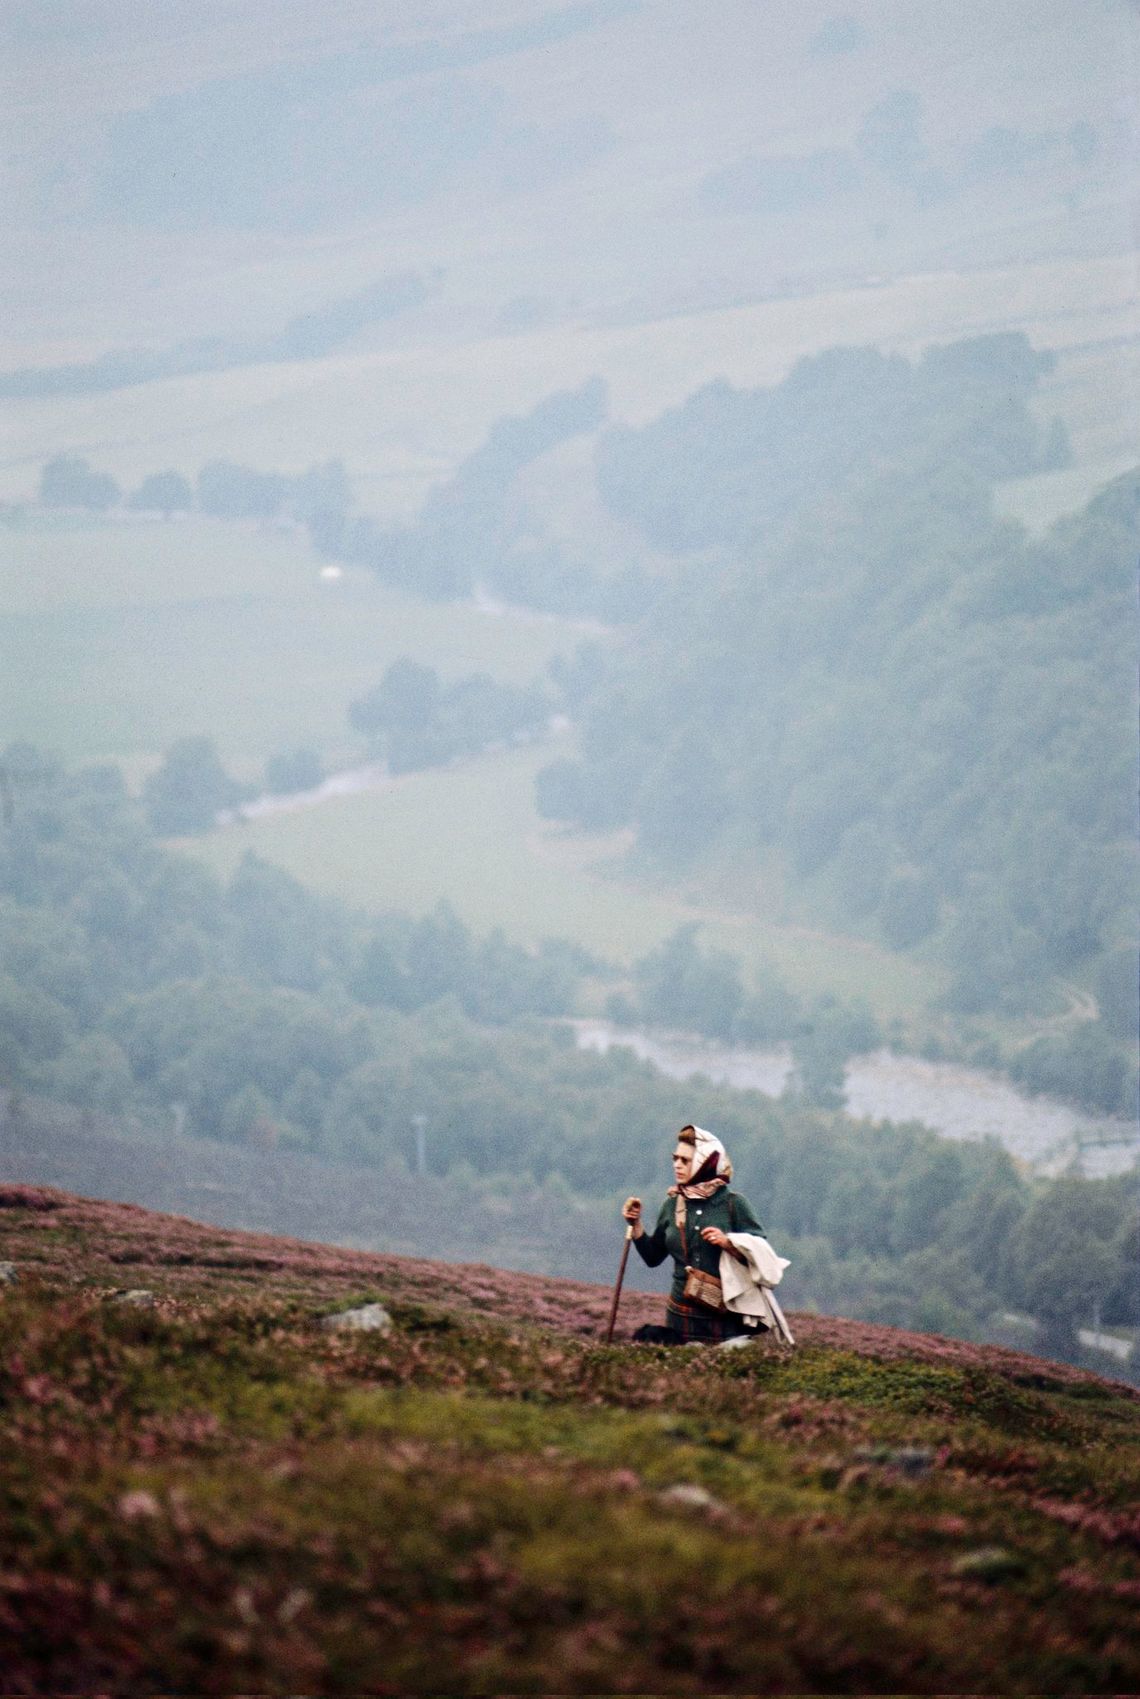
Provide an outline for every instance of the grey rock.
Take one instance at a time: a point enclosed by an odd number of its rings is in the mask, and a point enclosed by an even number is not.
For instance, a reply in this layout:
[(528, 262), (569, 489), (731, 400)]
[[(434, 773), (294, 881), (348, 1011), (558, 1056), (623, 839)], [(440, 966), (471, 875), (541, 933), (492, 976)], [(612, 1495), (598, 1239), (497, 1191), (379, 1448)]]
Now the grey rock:
[(0, 1285), (9, 1285), (17, 1283), (20, 1278), (19, 1272), (15, 1263), (8, 1261), (0, 1262)]
[(934, 1463), (934, 1454), (929, 1448), (911, 1446), (898, 1448), (879, 1446), (858, 1449), (855, 1453), (855, 1460), (861, 1464), (871, 1464), (900, 1474), (911, 1479), (916, 1479), (928, 1474)]
[(380, 1303), (373, 1304), (327, 1316), (321, 1319), (321, 1327), (330, 1331), (378, 1331), (384, 1334), (390, 1333), (393, 1325), (392, 1318)]
[(117, 1507), (120, 1515), (125, 1521), (136, 1521), (156, 1517), (161, 1514), (161, 1507), (154, 1495), (143, 1489), (126, 1492), (119, 1498)]
[(929, 1472), (933, 1465), (934, 1455), (930, 1449), (918, 1447), (904, 1447), (895, 1452), (891, 1460), (892, 1466), (898, 1468), (906, 1475), (914, 1477), (921, 1476)]
[(705, 1489), (699, 1485), (687, 1483), (680, 1483), (661, 1491), (658, 1495), (659, 1501), (664, 1505), (685, 1509), (708, 1511), (717, 1511), (724, 1509), (715, 1498)]
[(733, 1335), (720, 1342), (717, 1348), (722, 1350), (739, 1349), (754, 1343), (756, 1337), (756, 1333)]
[(1023, 1574), (1026, 1567), (1024, 1559), (1017, 1554), (1001, 1547), (992, 1546), (979, 1548), (961, 1555), (952, 1565), (952, 1573), (959, 1577), (990, 1582), (995, 1582)]
[(116, 1303), (142, 1308), (153, 1307), (157, 1301), (154, 1292), (148, 1289), (132, 1289), (114, 1295), (112, 1301)]

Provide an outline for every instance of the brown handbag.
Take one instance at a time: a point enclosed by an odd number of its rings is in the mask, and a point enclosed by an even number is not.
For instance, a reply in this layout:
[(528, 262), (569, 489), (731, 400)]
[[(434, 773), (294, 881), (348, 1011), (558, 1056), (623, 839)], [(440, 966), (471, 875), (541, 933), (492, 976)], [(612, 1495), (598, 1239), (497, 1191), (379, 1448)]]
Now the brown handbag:
[(722, 1310), (726, 1308), (720, 1279), (687, 1264), (685, 1271), (686, 1276), (683, 1291), (683, 1298), (690, 1300), (694, 1300), (713, 1309)]

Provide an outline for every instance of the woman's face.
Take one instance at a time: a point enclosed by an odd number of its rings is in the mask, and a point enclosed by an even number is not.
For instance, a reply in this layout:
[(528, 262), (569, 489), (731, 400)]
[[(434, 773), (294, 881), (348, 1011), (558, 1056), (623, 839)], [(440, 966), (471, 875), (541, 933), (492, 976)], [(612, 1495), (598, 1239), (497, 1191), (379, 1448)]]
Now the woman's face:
[(691, 1175), (694, 1152), (693, 1147), (686, 1145), (679, 1145), (675, 1148), (672, 1158), (674, 1177), (676, 1183), (681, 1184), (685, 1183)]

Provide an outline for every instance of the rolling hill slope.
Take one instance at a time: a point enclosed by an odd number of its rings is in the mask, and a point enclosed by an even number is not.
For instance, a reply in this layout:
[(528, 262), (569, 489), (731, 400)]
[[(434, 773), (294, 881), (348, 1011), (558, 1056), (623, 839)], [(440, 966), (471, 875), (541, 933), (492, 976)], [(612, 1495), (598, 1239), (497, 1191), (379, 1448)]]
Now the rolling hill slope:
[[(6, 1691), (305, 1691), (1010, 1692), (1135, 1690), (1140, 1664), (1122, 1626), (1139, 1590), (1136, 1391), (1024, 1355), (818, 1317), (793, 1317), (798, 1347), (674, 1353), (628, 1345), (628, 1329), (658, 1302), (631, 1296), (614, 1347), (599, 1344), (608, 1290), (494, 1270), (355, 1253), (219, 1229), (44, 1189), (6, 1185), (0, 1193), (0, 1253), (15, 1266), (0, 1298), (0, 1413), (5, 1461), (0, 1541), (0, 1662)], [(322, 1318), (372, 1300), (387, 1305), (390, 1330), (325, 1330)]]

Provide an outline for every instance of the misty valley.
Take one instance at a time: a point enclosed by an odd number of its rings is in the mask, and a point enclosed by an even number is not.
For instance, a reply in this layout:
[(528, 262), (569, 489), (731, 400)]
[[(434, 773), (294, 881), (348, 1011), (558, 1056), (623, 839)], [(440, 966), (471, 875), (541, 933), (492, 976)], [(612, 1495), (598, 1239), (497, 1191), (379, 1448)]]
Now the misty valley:
[[(797, 1136), (850, 1142), (838, 1171), (781, 1208), (805, 1302), (978, 1336), (1022, 1317), (1072, 1353), (1091, 1318), (1133, 1329), (1131, 1195), (1136, 1078), (1131, 879), (1128, 625), (1140, 477), (1129, 473), (1038, 537), (994, 512), (999, 484), (1070, 460), (1061, 421), (1038, 422), (1028, 405), (1051, 360), (1004, 334), (931, 349), (917, 362), (838, 348), (800, 363), (771, 391), (712, 386), (637, 432), (610, 424), (600, 380), (500, 423), (410, 525), (384, 531), (360, 511), (343, 468), (328, 464), (292, 478), (214, 462), (191, 481), (157, 473), (126, 494), (87, 463), (59, 458), (43, 466), (38, 500), (8, 517), (15, 549), (54, 563), (53, 604), (16, 585), (27, 630), (49, 645), (100, 623), (122, 652), (79, 735), (130, 759), (134, 792), (112, 760), (79, 769), (27, 742), (7, 748), (4, 914), (12, 1128), (54, 1099), (89, 1114), (127, 1116), (151, 1143), (178, 1134), (343, 1162), (411, 1162), (408, 1128), (429, 1125), (431, 1173), (463, 1186), (512, 1174), (603, 1214), (626, 1173), (651, 1186), (651, 1145), (639, 1152), (627, 1095), (653, 1069), (577, 1053), (562, 1022), (605, 1014), (615, 1028), (687, 1033), (721, 1045), (781, 1045), (789, 1059), (778, 1108), (698, 1077), (687, 1091), (757, 1139), (755, 1166), (778, 1196), (779, 1148)], [(837, 1122), (851, 1060), (884, 1049), (992, 1069), (1109, 1119), (1108, 1178), (1091, 1180), (1074, 1145), (1067, 1187), (1096, 1203), (1104, 1285), (1066, 1275), (1068, 1347), (1040, 1306), (1059, 1302), (1016, 1274), (1015, 1236), (1058, 1196), (1003, 1153), (947, 1149), (906, 1127)], [(598, 501), (642, 543), (641, 563), (583, 573), (555, 551), (526, 546), (520, 485), (536, 463), (586, 436)], [(168, 692), (182, 665), (211, 680), (236, 630), (233, 677), (162, 752), (148, 740), (183, 704)], [(126, 593), (169, 630), (161, 653), (141, 656), (102, 598)], [(964, 1228), (993, 1209), (998, 1162), (1011, 1213), (983, 1276)], [(233, 563), (195, 600), (198, 550), (210, 543)], [(313, 610), (289, 667), (270, 645), (303, 606)], [(863, 1171), (873, 1147), (893, 1154), (879, 1192)], [(912, 1186), (921, 1198), (922, 1244), (903, 1227)], [(858, 1195), (864, 1224), (838, 1224), (839, 1199)], [(1066, 1227), (1082, 1267), (1088, 1241)], [(259, 621), (270, 646), (246, 648)]]

